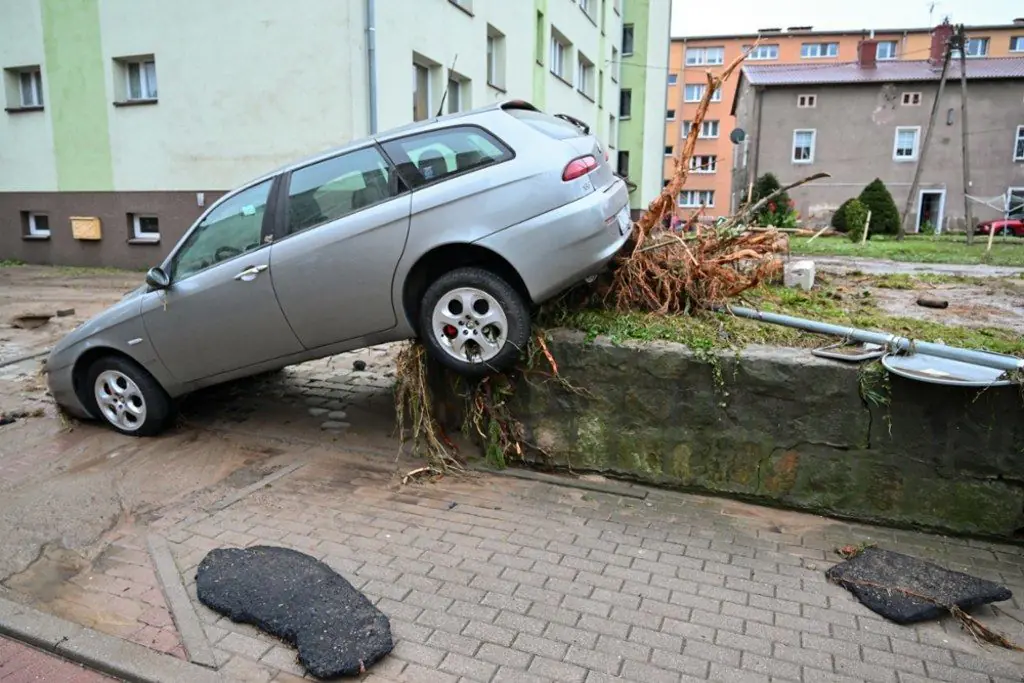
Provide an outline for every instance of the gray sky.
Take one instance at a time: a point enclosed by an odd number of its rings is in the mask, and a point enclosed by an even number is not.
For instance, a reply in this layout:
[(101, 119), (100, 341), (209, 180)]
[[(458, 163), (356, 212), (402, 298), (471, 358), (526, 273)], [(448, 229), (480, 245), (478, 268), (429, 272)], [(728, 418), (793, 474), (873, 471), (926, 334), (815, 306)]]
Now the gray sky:
[[(810, 25), (821, 30), (920, 27), (929, 25), (930, 0), (821, 0), (813, 4), (807, 0), (672, 0), (672, 36), (693, 36), (756, 32), (760, 28)], [(1010, 23), (1015, 17), (1024, 17), (1024, 4), (1019, 0), (935, 0), (931, 22), (938, 23), (948, 14), (952, 22), (970, 25)]]

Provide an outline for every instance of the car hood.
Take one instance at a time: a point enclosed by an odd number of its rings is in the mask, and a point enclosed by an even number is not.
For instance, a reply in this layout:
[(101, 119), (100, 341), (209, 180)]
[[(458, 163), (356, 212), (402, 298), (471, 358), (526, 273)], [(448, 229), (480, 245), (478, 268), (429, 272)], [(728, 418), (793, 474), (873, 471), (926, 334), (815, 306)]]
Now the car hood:
[(62, 354), (75, 345), (103, 331), (132, 317), (138, 313), (142, 295), (148, 291), (148, 286), (144, 284), (129, 292), (118, 302), (77, 327), (60, 340), (53, 348), (46, 365), (52, 368), (67, 364)]

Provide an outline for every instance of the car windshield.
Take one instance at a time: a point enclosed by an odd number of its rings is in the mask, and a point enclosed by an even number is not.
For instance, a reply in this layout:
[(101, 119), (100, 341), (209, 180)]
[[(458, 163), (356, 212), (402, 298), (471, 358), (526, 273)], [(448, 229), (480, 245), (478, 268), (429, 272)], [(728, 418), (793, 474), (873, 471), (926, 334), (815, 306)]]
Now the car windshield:
[(580, 137), (584, 134), (580, 128), (567, 121), (539, 111), (524, 109), (510, 108), (505, 111), (510, 115), (526, 123), (543, 134), (555, 139), (562, 140), (571, 138)]

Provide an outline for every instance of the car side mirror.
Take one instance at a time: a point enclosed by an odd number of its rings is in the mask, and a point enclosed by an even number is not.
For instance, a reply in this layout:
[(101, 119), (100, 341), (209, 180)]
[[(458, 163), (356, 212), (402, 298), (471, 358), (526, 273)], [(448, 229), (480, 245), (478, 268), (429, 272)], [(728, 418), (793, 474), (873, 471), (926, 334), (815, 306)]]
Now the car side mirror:
[(147, 285), (154, 289), (159, 290), (167, 289), (170, 285), (170, 279), (166, 272), (161, 267), (153, 267), (147, 273), (145, 279)]

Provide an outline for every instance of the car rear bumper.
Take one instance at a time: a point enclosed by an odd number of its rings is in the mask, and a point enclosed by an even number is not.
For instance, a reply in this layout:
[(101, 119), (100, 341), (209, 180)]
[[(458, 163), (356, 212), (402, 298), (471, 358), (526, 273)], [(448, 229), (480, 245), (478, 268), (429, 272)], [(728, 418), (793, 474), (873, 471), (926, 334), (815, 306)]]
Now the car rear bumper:
[(49, 391), (58, 405), (67, 412), (77, 418), (84, 419), (91, 419), (92, 417), (82, 403), (74, 389), (73, 372), (73, 364), (52, 370), (47, 367), (47, 383)]
[(524, 281), (534, 303), (541, 303), (583, 279), (601, 271), (621, 248), (630, 235), (630, 229), (622, 231), (616, 218), (621, 210), (628, 205), (628, 191), (622, 179), (617, 179), (604, 190), (597, 190), (578, 200), (480, 239), (476, 243), (501, 255), (515, 268)]

